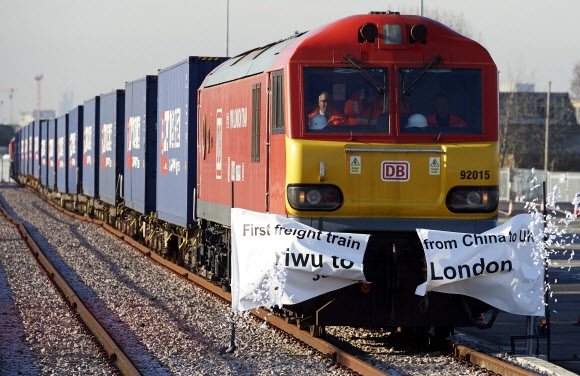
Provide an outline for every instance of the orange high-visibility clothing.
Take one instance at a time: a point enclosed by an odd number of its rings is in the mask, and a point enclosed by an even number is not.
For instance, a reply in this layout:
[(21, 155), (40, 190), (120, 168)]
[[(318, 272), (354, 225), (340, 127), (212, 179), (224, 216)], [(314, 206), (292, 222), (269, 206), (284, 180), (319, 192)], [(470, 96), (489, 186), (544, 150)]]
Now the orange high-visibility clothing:
[[(324, 115), (327, 120), (327, 125), (345, 125), (347, 121), (346, 117), (341, 113), (333, 108), (332, 109), (329, 105), (325, 114)], [(320, 114), (320, 109), (319, 107), (310, 113), (308, 117), (309, 123), (312, 118), (316, 115)]]
[(382, 101), (378, 100), (373, 102), (369, 104), (365, 107), (361, 99), (361, 89), (353, 94), (351, 98), (345, 103), (344, 113), (348, 117), (348, 121), (349, 125), (368, 125), (370, 121), (363, 122), (358, 119), (369, 119), (374, 120), (383, 113), (383, 106)]
[[(467, 124), (464, 120), (457, 116), (452, 114), (453, 113), (449, 113), (449, 119), (448, 124), (447, 126), (451, 127), (466, 128)], [(427, 122), (430, 127), (439, 127), (446, 126), (440, 124), (437, 119), (436, 113), (434, 113), (428, 116), (427, 117)]]

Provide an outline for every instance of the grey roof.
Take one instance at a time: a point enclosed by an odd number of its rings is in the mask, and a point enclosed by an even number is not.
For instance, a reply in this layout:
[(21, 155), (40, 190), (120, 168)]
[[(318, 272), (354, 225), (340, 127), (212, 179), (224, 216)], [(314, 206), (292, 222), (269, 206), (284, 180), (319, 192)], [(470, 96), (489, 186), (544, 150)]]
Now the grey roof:
[(224, 62), (209, 75), (204, 82), (202, 87), (208, 87), (265, 72), (272, 64), (277, 55), (285, 48), (296, 40), (301, 34), (245, 52)]

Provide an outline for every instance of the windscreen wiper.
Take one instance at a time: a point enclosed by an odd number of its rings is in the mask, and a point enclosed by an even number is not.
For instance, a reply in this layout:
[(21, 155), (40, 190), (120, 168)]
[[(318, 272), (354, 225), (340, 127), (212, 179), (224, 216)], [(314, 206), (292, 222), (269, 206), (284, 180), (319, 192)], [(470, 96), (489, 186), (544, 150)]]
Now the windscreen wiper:
[(383, 95), (386, 91), (385, 87), (382, 86), (355, 61), (353, 57), (348, 54), (347, 54), (343, 56), (344, 61), (345, 60), (357, 70), (372, 86), (376, 88), (380, 95)]
[(403, 96), (409, 96), (418, 85), (436, 66), (442, 62), (443, 62), (443, 58), (439, 55), (437, 55), (428, 65), (419, 77), (409, 85), (409, 87), (403, 90)]

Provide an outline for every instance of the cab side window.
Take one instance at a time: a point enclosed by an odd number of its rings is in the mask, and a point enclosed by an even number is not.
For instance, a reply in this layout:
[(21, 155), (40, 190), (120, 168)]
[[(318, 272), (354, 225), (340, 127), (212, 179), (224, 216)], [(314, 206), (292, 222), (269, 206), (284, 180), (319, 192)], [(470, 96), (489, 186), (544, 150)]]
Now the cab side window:
[(283, 75), (283, 71), (280, 70), (273, 73), (272, 76), (272, 112), (271, 116), (272, 116), (271, 122), (272, 126), (272, 134), (285, 134), (284, 117), (284, 94)]

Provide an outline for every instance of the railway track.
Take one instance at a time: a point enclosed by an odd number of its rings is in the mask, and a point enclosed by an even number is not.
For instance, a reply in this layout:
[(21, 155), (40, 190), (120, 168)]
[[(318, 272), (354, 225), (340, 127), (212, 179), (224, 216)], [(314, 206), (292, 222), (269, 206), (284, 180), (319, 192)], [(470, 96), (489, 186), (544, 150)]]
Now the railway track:
[[(232, 355), (220, 353), (219, 349), (229, 342), (229, 328), (227, 324), (228, 307), (217, 299), (211, 299), (207, 291), (185, 282), (173, 272), (159, 266), (97, 226), (69, 218), (54, 210), (37, 196), (20, 189), (4, 189), (0, 185), (0, 202), (7, 204), (8, 211), (24, 224), (30, 235), (47, 254), (47, 258), (64, 271), (77, 296), (87, 297), (87, 306), (112, 336), (142, 374), (168, 375), (175, 374), (189, 375), (206, 374), (235, 375), (253, 375), (268, 374), (289, 375), (295, 372), (316, 375), (347, 375), (345, 371), (307, 346), (300, 346), (288, 336), (282, 336), (273, 331), (260, 330), (261, 323), (245, 320), (243, 327), (238, 327), (239, 351)], [(41, 373), (53, 369), (48, 358), (40, 367)], [(4, 371), (3, 354), (0, 354), (0, 375)], [(86, 371), (79, 374), (102, 374), (98, 372)], [(19, 284), (31, 284), (27, 280)]]
[[(323, 354), (339, 367), (355, 374), (374, 376), (389, 375), (389, 373), (383, 371), (322, 339), (313, 336), (308, 329), (302, 329), (299, 323), (295, 324), (273, 314), (269, 311), (261, 308), (253, 311), (254, 315), (261, 319), (266, 319), (270, 325), (292, 336)], [(449, 341), (445, 344), (447, 355), (455, 361), (475, 371), (488, 375), (509, 376), (532, 376), (538, 374), (523, 369), (464, 346)], [(219, 287), (182, 267), (170, 262), (159, 255), (150, 251), (147, 247), (136, 241), (129, 236), (97, 220), (89, 219), (67, 211), (53, 204), (57, 210), (61, 210), (67, 214), (78, 219), (91, 221), (100, 225), (120, 239), (130, 244), (156, 262), (163, 265), (181, 276), (210, 291), (225, 301), (231, 304), (231, 294), (224, 291)]]
[(140, 375), (140, 373), (135, 367), (124, 352), (118, 346), (111, 336), (103, 327), (92, 313), (87, 308), (83, 301), (70, 286), (66, 280), (47, 258), (42, 250), (30, 235), (23, 224), (7, 212), (0, 202), (0, 212), (4, 218), (12, 224), (17, 230), (37, 263), (50, 283), (54, 288), (81, 329), (89, 338), (94, 347), (113, 374), (136, 375)]
[[(262, 321), (267, 318), (268, 325), (272, 326), (301, 342), (307, 347), (312, 349), (321, 354), (331, 368), (340, 369), (350, 374), (379, 375), (390, 375), (388, 367), (381, 366), (379, 361), (374, 362), (377, 367), (322, 339), (313, 337), (309, 331), (300, 329), (299, 324), (290, 323), (282, 318), (271, 315), (271, 311), (260, 309), (255, 314), (257, 319)], [(71, 213), (56, 205), (48, 202), (57, 210), (73, 218), (99, 225), (114, 235), (132, 246), (148, 258), (163, 266), (179, 276), (205, 289), (226, 302), (230, 302), (230, 293), (224, 292), (221, 288), (181, 267), (174, 264), (154, 253), (128, 236), (105, 224), (98, 220)], [(449, 344), (448, 357), (454, 359), (464, 367), (472, 369), (475, 375), (481, 370), (490, 375), (532, 375), (536, 374), (511, 365), (495, 358), (490, 357), (461, 345)], [(110, 342), (99, 337), (99, 342), (104, 342), (103, 347), (106, 354), (124, 374), (138, 374), (138, 370), (133, 366), (126, 355), (124, 356), (114, 341)], [(75, 311), (85, 311), (84, 305), (79, 301), (73, 300), (78, 298), (74, 292), (70, 290), (63, 294)], [(45, 259), (37, 245), (30, 245), (39, 260)], [(22, 224), (18, 224), (24, 231), (22, 236), (30, 240), (32, 239)], [(88, 319), (87, 327), (95, 326), (94, 322)], [(53, 280), (59, 280), (55, 272)], [(123, 364), (126, 357), (128, 364)]]
[[(322, 339), (314, 337), (307, 331), (301, 330), (299, 325), (291, 324), (282, 318), (273, 315), (270, 311), (261, 308), (254, 311), (254, 315), (258, 318), (263, 320), (267, 320), (269, 325), (290, 335), (294, 338), (319, 352), (338, 368), (357, 374), (373, 376), (390, 375), (364, 362)], [(87, 222), (93, 223), (102, 227), (115, 236), (129, 244), (155, 262), (167, 268), (181, 277), (192, 282), (210, 292), (221, 299), (225, 302), (231, 303), (231, 293), (222, 291), (222, 288), (180, 266), (177, 265), (163, 258), (129, 236), (106, 224), (98, 219), (90, 218), (68, 211), (58, 206), (51, 202), (46, 201), (57, 210), (73, 218)]]

